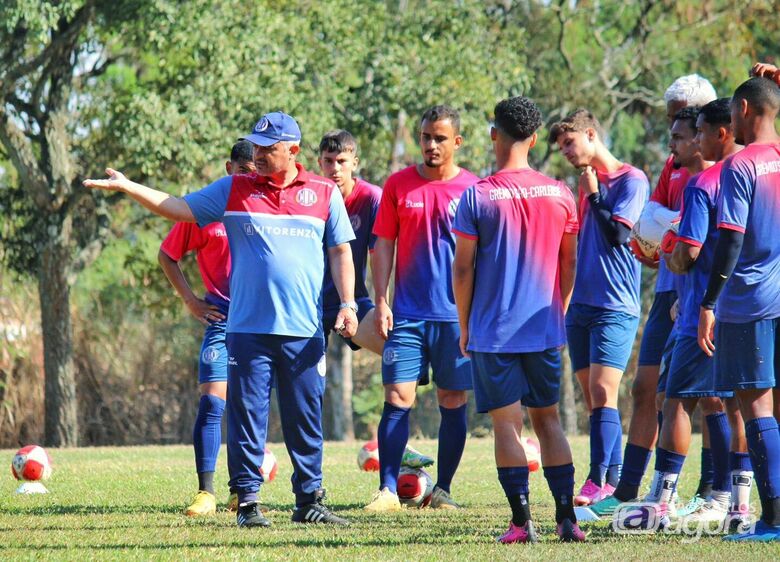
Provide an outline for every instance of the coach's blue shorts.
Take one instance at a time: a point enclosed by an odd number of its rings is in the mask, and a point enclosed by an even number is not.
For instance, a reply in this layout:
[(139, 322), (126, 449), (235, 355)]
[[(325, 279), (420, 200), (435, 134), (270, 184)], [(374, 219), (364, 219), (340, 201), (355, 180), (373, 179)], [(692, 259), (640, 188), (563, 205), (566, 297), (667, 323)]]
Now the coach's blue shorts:
[(574, 372), (587, 368), (592, 364), (599, 364), (619, 369), (624, 371), (629, 361), (639, 321), (638, 317), (629, 314), (583, 304), (571, 304), (566, 317), (566, 327), (569, 352)]
[(665, 390), (667, 398), (683, 399), (688, 398), (715, 397), (727, 398), (734, 395), (731, 391), (716, 390), (715, 381), (715, 370), (714, 359), (706, 355), (699, 346), (696, 337), (688, 336), (677, 336), (671, 355), (671, 359), (669, 364)]
[[(329, 335), (333, 330), (339, 309), (323, 310), (323, 331), (325, 339), (325, 344), (327, 348)], [(376, 307), (370, 298), (362, 298), (356, 301), (358, 308), (357, 314), (358, 322), (362, 321), (369, 311)], [(354, 352), (362, 348), (351, 341), (351, 338), (347, 338), (340, 336)]]
[(470, 390), (472, 386), (472, 378), (468, 359), (462, 356), (459, 346), (460, 329), (457, 322), (419, 320), (395, 318), (393, 328), (383, 349), (382, 372), (383, 384), (390, 384), (416, 381), (421, 385), (429, 384), (429, 365), (433, 373), (433, 381), (440, 388), (446, 390)]
[(205, 330), (199, 357), (198, 380), (200, 384), (215, 382), (223, 382), (227, 381), (227, 353), (225, 341), (226, 341), (226, 320), (212, 322), (207, 326)]
[(676, 291), (664, 291), (656, 293), (644, 327), (638, 361), (638, 366), (655, 365), (660, 365), (662, 355), (667, 341), (674, 325), (670, 315), (671, 307), (677, 299)]
[(736, 323), (716, 322), (715, 339), (716, 388), (723, 390), (762, 389), (777, 387), (778, 381), (777, 373), (780, 373), (780, 318), (775, 318), (746, 323)]
[(540, 408), (556, 404), (559, 400), (559, 388), (561, 372), (560, 352), (555, 347), (541, 352), (515, 353), (503, 353), (471, 352), (471, 365), (476, 406), (478, 412), (483, 413), (521, 401), (525, 407)]

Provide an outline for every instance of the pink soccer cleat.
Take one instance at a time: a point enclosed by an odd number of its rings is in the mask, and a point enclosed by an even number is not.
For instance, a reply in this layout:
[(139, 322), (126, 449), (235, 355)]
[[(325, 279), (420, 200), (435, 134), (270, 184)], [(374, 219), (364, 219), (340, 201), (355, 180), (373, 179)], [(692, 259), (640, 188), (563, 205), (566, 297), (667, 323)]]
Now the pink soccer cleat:
[(501, 536), (497, 539), (501, 544), (524, 543), (534, 543), (538, 541), (532, 521), (528, 520), (522, 527), (516, 525), (510, 521), (509, 529)]

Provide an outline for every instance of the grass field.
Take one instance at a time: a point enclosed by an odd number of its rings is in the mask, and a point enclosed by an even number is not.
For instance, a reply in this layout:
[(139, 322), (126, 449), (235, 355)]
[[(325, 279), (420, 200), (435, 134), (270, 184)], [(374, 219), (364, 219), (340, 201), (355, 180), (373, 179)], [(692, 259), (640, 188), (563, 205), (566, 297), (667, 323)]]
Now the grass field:
[[(355, 461), (358, 444), (327, 443), (325, 454), (325, 482), (331, 507), (354, 522), (350, 528), (342, 529), (294, 525), (289, 519), (293, 499), (289, 489), (290, 462), (282, 445), (270, 445), (281, 463), (277, 479), (264, 487), (261, 501), (271, 507), (272, 529), (237, 529), (234, 514), (221, 510), (215, 517), (192, 519), (181, 514), (196, 485), (190, 446), (164, 446), (51, 450), (56, 468), (46, 496), (20, 496), (13, 493), (17, 485), (9, 471), (13, 450), (0, 451), (8, 475), (0, 480), (0, 559), (60, 559), (83, 560), (130, 559), (226, 559), (249, 558), (260, 560), (505, 560), (523, 558), (545, 560), (779, 560), (780, 545), (727, 545), (717, 537), (706, 537), (694, 542), (682, 536), (617, 536), (604, 524), (583, 526), (590, 533), (586, 544), (559, 544), (553, 535), (553, 504), (541, 471), (532, 474), (531, 489), (532, 514), (542, 532), (540, 544), (503, 546), (494, 540), (505, 529), (510, 514), (495, 475), (491, 439), (470, 440), (452, 491), (466, 509), (455, 513), (411, 509), (395, 515), (365, 514), (361, 509), (377, 485), (377, 475), (358, 471)], [(688, 499), (698, 478), (698, 439), (680, 486), (681, 497)], [(585, 436), (573, 440), (579, 485), (586, 472), (588, 448)], [(223, 449), (217, 475), (219, 490), (226, 490), (226, 463)], [(435, 442), (415, 441), (414, 446), (433, 455)], [(223, 504), (227, 493), (218, 493)]]

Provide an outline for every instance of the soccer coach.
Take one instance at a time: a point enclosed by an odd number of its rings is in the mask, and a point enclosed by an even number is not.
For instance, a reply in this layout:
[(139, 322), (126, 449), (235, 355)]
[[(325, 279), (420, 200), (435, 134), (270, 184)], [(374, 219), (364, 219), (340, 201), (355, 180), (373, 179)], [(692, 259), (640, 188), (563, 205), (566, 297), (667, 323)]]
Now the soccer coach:
[(284, 439), (294, 467), (292, 483), (297, 505), (292, 517), (293, 522), (349, 524), (329, 511), (323, 503), (322, 474), (322, 401), (325, 384), (325, 353), (319, 300), (324, 272), (324, 246), (327, 250), (330, 269), (342, 303), (334, 326), (346, 338), (354, 335), (358, 324), (354, 299), (354, 269), (349, 241), (355, 237), (340, 193), (334, 182), (309, 173), (295, 160), (300, 151), (301, 132), (295, 119), (279, 111), (265, 115), (245, 139), (253, 143), (256, 173), (224, 177), (198, 191), (179, 198), (133, 182), (117, 171), (107, 168), (108, 179), (83, 181), (86, 187), (123, 192), (154, 213), (175, 221), (196, 222), (201, 226), (217, 221), (224, 222), (232, 258), (230, 285), (231, 302), (227, 328), (228, 374), (227, 412), (228, 416), (227, 446), (231, 488), (239, 492), (238, 526), (242, 527), (270, 526), (258, 508), (259, 490), (263, 480), (258, 467), (262, 465), (272, 384), (276, 384)]

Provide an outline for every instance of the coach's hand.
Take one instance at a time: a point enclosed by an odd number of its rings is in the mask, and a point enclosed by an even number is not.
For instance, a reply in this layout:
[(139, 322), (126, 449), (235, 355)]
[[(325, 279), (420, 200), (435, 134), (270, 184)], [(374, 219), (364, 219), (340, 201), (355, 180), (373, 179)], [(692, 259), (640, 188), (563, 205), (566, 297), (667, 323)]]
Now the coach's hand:
[(393, 314), (390, 308), (384, 300), (380, 300), (376, 305), (375, 312), (375, 324), (377, 333), (385, 340), (387, 340), (389, 336), (389, 332), (393, 330)]
[(191, 314), (204, 326), (208, 326), (211, 322), (220, 321), (224, 321), (226, 317), (220, 312), (219, 308), (205, 301), (196, 297), (185, 302), (186, 305)]
[(334, 329), (341, 337), (350, 338), (357, 332), (358, 324), (358, 320), (353, 308), (346, 307), (339, 310), (334, 325)]
[(579, 188), (583, 191), (586, 196), (599, 192), (598, 179), (595, 168), (587, 165), (583, 170), (579, 180)]
[(708, 309), (701, 307), (700, 312), (698, 328), (698, 342), (699, 346), (707, 356), (713, 357), (715, 351), (714, 338), (715, 318), (713, 310)]
[(121, 172), (107, 167), (106, 173), (109, 177), (106, 179), (87, 179), (83, 181), (84, 187), (101, 189), (111, 191), (124, 191), (131, 182)]

